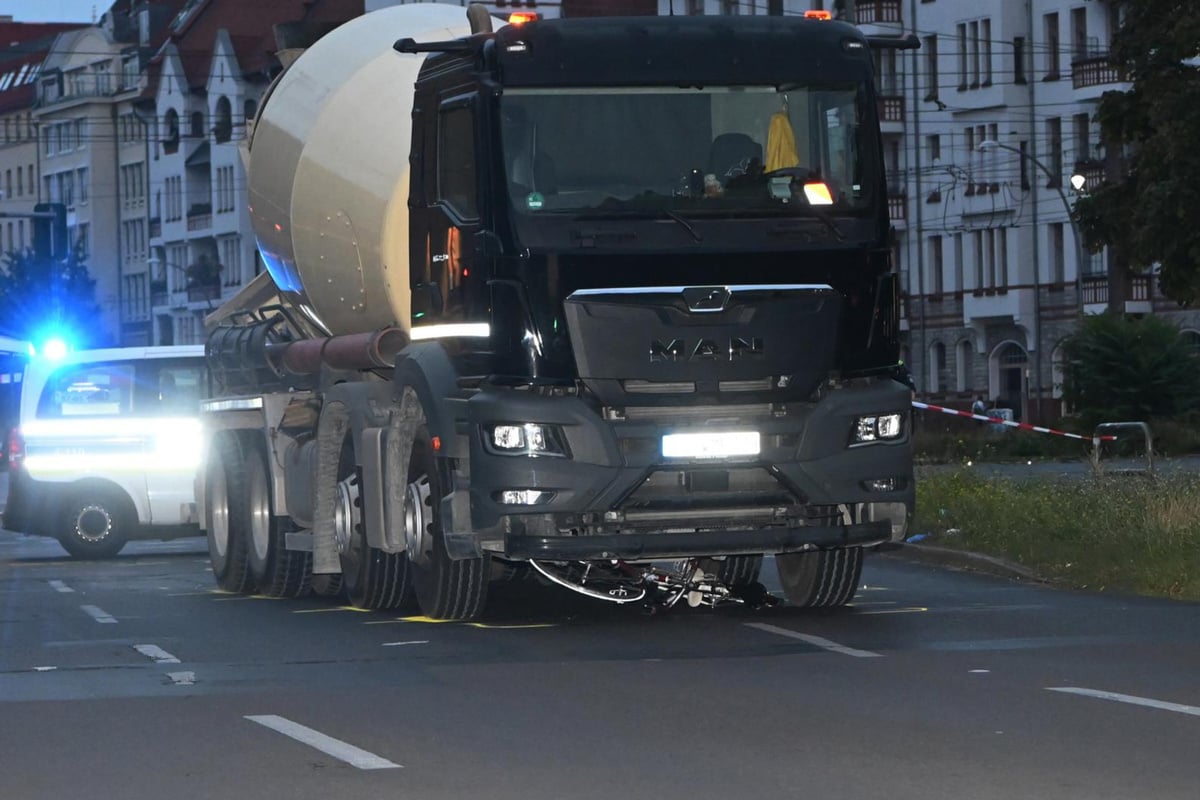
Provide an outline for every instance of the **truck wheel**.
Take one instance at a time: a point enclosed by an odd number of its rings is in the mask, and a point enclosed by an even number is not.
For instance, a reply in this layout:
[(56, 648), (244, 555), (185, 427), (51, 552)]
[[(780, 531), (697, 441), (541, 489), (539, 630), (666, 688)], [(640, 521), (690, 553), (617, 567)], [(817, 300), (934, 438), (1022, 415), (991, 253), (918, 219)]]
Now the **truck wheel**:
[(852, 599), (858, 587), (863, 561), (862, 547), (849, 547), (839, 549), (810, 551), (776, 555), (776, 562), (779, 576), (785, 595), (793, 604), (803, 607), (842, 607)]
[(716, 577), (722, 583), (732, 588), (744, 588), (759, 581), (762, 562), (762, 555), (742, 555), (738, 556), (730, 556), (721, 561), (714, 562), (716, 566)]
[(442, 535), (440, 511), (447, 481), (433, 453), (432, 438), (424, 424), (420, 424), (415, 435), (409, 463), (409, 483), (405, 509), (405, 532), (410, 562), (414, 573), (414, 587), (422, 612), (432, 618), (450, 620), (468, 620), (477, 618), (484, 612), (491, 573), (491, 559), (487, 556), (457, 560), (450, 559)]
[(388, 553), (367, 544), (360, 492), (363, 471), (357, 466), (352, 433), (347, 433), (343, 446), (338, 472), (339, 478), (335, 511), (335, 534), (342, 570), (341, 585), (351, 606), (366, 609), (393, 609), (403, 604), (410, 590), (409, 564), (405, 553)]
[(236, 434), (227, 433), (216, 436), (206, 465), (205, 502), (207, 513), (207, 541), (214, 578), (221, 589), (239, 593), (252, 591), (254, 583), (249, 570), (247, 533), (245, 526), (248, 515), (246, 468), (243, 457), (243, 449)]
[(311, 574), (311, 552), (286, 550), (286, 538), (287, 522), (273, 513), (267, 463), (261, 443), (246, 447), (246, 492), (247, 498), (245, 528), (249, 533), (247, 553), (249, 569), (260, 593), (272, 597), (297, 597), (307, 593)]
[(126, 499), (114, 490), (97, 488), (93, 489), (86, 488), (73, 491), (65, 505), (58, 538), (65, 550), (75, 558), (88, 559), (109, 558), (115, 556), (126, 544), (128, 533), (136, 523), (135, 513)]

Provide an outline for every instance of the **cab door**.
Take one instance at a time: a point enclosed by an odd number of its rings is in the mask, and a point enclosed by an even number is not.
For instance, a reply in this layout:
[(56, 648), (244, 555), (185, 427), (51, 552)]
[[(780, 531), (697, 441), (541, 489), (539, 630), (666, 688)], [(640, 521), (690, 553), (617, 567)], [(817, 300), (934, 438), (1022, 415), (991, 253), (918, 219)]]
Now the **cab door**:
[(414, 198), (410, 204), (411, 236), (412, 325), (419, 327), (469, 322), (488, 322), (486, 304), (480, 301), (480, 288), (486, 284), (483, 274), (472, 275), (476, 262), (474, 242), (481, 227), (479, 194), (480, 176), (477, 125), (478, 93), (460, 86), (439, 91), (433, 88), (418, 93), (414, 130)]

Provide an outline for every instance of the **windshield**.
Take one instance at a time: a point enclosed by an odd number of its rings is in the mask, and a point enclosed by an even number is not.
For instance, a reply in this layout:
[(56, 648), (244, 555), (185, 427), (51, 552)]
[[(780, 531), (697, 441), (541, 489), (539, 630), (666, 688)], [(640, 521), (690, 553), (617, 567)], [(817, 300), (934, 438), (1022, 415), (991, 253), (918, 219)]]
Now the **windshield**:
[(843, 212), (865, 209), (873, 198), (875, 140), (863, 118), (863, 94), (854, 83), (781, 87), (747, 86), (680, 89), (674, 88), (510, 89), (501, 98), (502, 140), (510, 197), (517, 212), (535, 214), (559, 212), (620, 213), (808, 213), (809, 209)]

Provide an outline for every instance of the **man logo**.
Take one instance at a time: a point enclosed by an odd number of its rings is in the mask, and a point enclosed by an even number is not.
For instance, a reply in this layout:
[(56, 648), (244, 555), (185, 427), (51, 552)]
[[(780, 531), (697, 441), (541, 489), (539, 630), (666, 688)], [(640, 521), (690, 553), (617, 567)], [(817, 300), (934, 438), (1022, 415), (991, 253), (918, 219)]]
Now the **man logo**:
[(683, 297), (689, 311), (696, 313), (710, 313), (724, 311), (732, 295), (726, 287), (718, 286), (708, 287), (690, 287), (683, 290)]
[(703, 361), (732, 361), (763, 358), (764, 352), (763, 339), (758, 337), (729, 337), (727, 348), (714, 339), (701, 338), (693, 345), (689, 346), (685, 340), (673, 339), (665, 343), (660, 340), (652, 340), (649, 349), (649, 358), (651, 363)]

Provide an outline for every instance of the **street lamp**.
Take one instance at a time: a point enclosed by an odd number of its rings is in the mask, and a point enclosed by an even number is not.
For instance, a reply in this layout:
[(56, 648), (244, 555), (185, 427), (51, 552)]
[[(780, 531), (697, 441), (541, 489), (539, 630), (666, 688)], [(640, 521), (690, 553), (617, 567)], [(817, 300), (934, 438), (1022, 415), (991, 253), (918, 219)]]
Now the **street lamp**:
[[(1072, 208), (1061, 186), (1061, 176), (1054, 173), (1041, 161), (1029, 153), (1016, 147), (988, 139), (980, 142), (976, 149), (980, 152), (987, 152), (997, 149), (1007, 150), (1029, 160), (1048, 177), (1061, 199), (1074, 238), (1076, 261), (1076, 288), (1078, 293), (1082, 285), (1082, 278), (1085, 266), (1085, 259), (1081, 236)], [(1036, 323), (1035, 342), (1035, 368), (1038, 410), (1040, 416), (1042, 399), (1041, 350), (1041, 335), (1040, 270), (1036, 257), (1037, 251), (1035, 238), (1034, 261), (1035, 272), (1034, 293)], [(1070, 177), (1071, 184), (1078, 192), (1086, 183), (1086, 177), (1076, 174)], [(1036, 200), (1034, 210), (1034, 218), (1036, 222)], [(1039, 235), (1035, 229), (1034, 236)]]
[[(983, 140), (977, 146), (978, 152), (986, 152), (996, 149), (1003, 149), (1014, 153), (1032, 162), (1048, 177), (1054, 186), (1061, 200), (1073, 233), (1077, 266), (1077, 286), (1080, 285), (1085, 268), (1085, 258), (1081, 235), (1070, 203), (1061, 186), (1061, 176), (1054, 174), (1041, 160), (1018, 148), (992, 140)], [(1081, 191), (1087, 180), (1085, 176), (1074, 173), (1070, 178), (1071, 185), (1077, 191)], [(1040, 276), (1035, 276), (1035, 287), (1039, 284)]]

